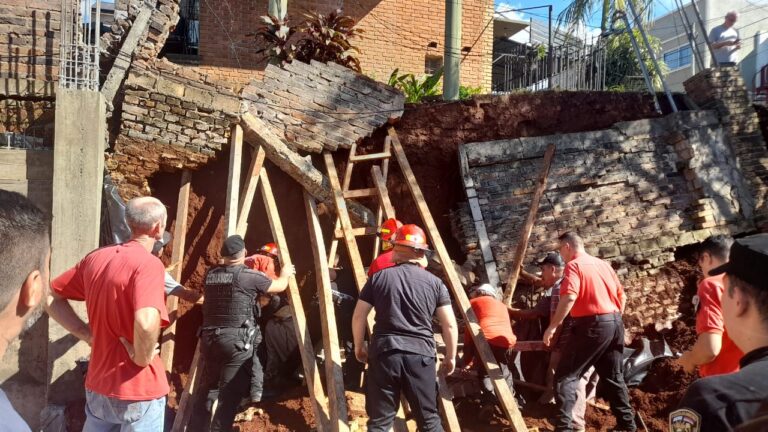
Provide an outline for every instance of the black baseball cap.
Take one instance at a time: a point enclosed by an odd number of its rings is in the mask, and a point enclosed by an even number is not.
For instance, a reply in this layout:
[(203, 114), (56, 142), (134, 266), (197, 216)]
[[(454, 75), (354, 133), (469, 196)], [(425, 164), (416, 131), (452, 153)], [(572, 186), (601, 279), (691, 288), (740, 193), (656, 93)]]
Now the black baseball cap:
[(224, 242), (221, 249), (221, 255), (224, 257), (229, 257), (234, 255), (238, 253), (243, 250), (245, 246), (243, 238), (239, 235), (232, 235), (227, 238)]
[(538, 266), (542, 266), (546, 264), (550, 264), (560, 268), (566, 266), (564, 261), (558, 252), (549, 252), (542, 260), (537, 263)]
[(765, 276), (765, 269), (768, 268), (768, 233), (754, 235), (735, 240), (731, 248), (728, 262), (710, 271), (709, 275), (713, 276), (725, 273), (731, 274), (759, 289), (768, 289), (768, 281)]

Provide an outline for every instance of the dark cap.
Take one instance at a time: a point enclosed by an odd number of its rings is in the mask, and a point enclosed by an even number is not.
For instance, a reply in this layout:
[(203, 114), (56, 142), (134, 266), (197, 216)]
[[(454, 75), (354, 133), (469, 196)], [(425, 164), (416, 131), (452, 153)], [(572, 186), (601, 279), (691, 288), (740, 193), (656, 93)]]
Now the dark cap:
[(758, 234), (736, 240), (731, 247), (729, 260), (730, 261), (708, 272), (712, 276), (724, 273), (731, 274), (759, 289), (768, 289), (768, 283), (766, 283), (765, 270), (768, 266), (768, 234)]
[(227, 238), (224, 242), (221, 249), (221, 255), (224, 257), (229, 257), (235, 255), (243, 250), (245, 246), (243, 238), (239, 235), (232, 235)]
[(160, 250), (165, 246), (170, 243), (170, 242), (172, 238), (171, 234), (167, 231), (165, 231), (162, 236), (161, 240), (156, 240), (153, 249), (152, 253), (156, 255), (159, 254)]
[(550, 264), (556, 267), (561, 268), (565, 266), (565, 262), (564, 261), (558, 252), (549, 252), (542, 260), (537, 263), (538, 266), (542, 266), (546, 264)]

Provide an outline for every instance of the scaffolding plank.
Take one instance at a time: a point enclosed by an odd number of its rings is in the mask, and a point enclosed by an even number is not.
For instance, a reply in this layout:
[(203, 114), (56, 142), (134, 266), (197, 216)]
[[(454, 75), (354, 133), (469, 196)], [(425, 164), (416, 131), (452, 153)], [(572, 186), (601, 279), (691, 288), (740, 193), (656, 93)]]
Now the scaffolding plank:
[(245, 186), (241, 194), (239, 205), (239, 210), (236, 225), (236, 233), (244, 237), (247, 230), (247, 223), (255, 193), (258, 184), (260, 171), (263, 166), (266, 154), (262, 146), (257, 145), (252, 158)]
[(394, 153), (413, 198), (432, 242), (432, 247), (437, 253), (443, 265), (448, 284), (468, 326), (475, 346), (493, 384), (498, 399), (506, 416), (510, 421), (512, 428), (517, 432), (523, 432), (528, 431), (526, 427), (509, 385), (505, 381), (500, 368), (486, 339), (481, 330), (476, 316), (472, 309), (468, 299), (442, 239), (413, 172), (394, 128), (390, 127), (387, 132), (391, 138)]
[(201, 354), (201, 345), (198, 339), (198, 341), (188, 374), (188, 379), (185, 385), (178, 405), (178, 408), (171, 431), (184, 432), (187, 428), (192, 412), (192, 407), (194, 404), (195, 397), (197, 397), (204, 368), (204, 360)]
[(344, 198), (347, 199), (376, 196), (377, 192), (377, 188), (364, 188), (366, 189), (347, 190), (343, 192)]
[(236, 232), (237, 227), (238, 207), (243, 142), (243, 130), (239, 124), (234, 124), (231, 129), (230, 153), (225, 213), (225, 230), (227, 236), (232, 235)]
[(371, 173), (378, 195), (381, 208), (383, 209), (384, 217), (388, 218), (395, 218), (395, 210), (391, 202), (386, 185), (386, 181), (380, 167), (374, 165), (371, 169)]

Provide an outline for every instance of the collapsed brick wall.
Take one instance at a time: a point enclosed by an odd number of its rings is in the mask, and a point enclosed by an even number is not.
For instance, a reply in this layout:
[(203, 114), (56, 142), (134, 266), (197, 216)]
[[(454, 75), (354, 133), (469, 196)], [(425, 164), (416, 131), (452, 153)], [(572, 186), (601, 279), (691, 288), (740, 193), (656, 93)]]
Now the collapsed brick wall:
[[(463, 146), (467, 161), (467, 173), (474, 182), (494, 258), (502, 281), (506, 281), (520, 231), (527, 217), (531, 198), (543, 161), (546, 144), (554, 143), (557, 149), (524, 261), (530, 270), (536, 270), (532, 263), (556, 247), (558, 234), (574, 229), (584, 237), (589, 253), (611, 261), (624, 283), (627, 293), (627, 325), (635, 330), (648, 323), (669, 324), (678, 317), (684, 280), (666, 267), (675, 259), (674, 252), (679, 247), (700, 241), (714, 233), (740, 233), (753, 229), (750, 211), (753, 194), (747, 185), (749, 173), (743, 171), (729, 149), (723, 128), (713, 112), (682, 112), (662, 118), (621, 123), (602, 131), (470, 144)], [(480, 254), (474, 220), (467, 209), (458, 212), (453, 225), (465, 235), (463, 246), (472, 258), (478, 259)], [(754, 157), (767, 156), (764, 149)]]
[[(366, 32), (354, 44), (360, 48), (359, 56), (364, 73), (385, 82), (393, 70), (399, 68), (401, 73), (424, 74), (427, 58), (442, 59), (444, 47), (444, 32), (445, 2), (441, 0), (361, 0), (345, 3), (339, 0), (296, 0), (288, 3), (288, 21), (294, 24), (302, 22), (304, 12), (315, 11), (326, 14), (338, 8), (359, 21), (358, 27)], [(259, 17), (267, 14), (267, 0), (222, 0), (218, 1), (201, 1), (199, 59), (200, 67), (218, 77), (244, 85), (255, 76), (260, 76), (266, 65), (254, 39), (246, 36), (260, 25)], [(490, 23), (493, 17), (494, 3), (490, 0), (464, 2), (462, 13), (463, 36), (461, 46), (471, 49), (468, 53), (462, 52), (462, 84), (470, 86), (479, 86), (490, 90), (493, 32)]]
[(13, 98), (5, 99), (0, 99), (0, 132), (13, 132), (36, 138), (42, 138), (44, 144), (48, 146), (52, 145), (54, 134), (54, 118), (55, 108), (53, 100), (25, 100)]
[(54, 8), (50, 2), (43, 0), (27, 0), (6, 2), (0, 6), (0, 34), (2, 38), (0, 42), (0, 76), (26, 79), (56, 81), (58, 77), (58, 66), (54, 60), (58, 57), (60, 26), (60, 6), (57, 1)]

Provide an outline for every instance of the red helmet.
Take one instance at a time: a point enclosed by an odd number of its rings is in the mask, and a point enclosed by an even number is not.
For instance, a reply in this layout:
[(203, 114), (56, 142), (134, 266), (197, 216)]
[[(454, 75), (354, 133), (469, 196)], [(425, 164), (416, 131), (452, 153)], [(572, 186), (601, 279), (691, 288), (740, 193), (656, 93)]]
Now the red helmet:
[(279, 249), (277, 245), (274, 243), (268, 243), (264, 245), (259, 249), (260, 253), (273, 256), (273, 257), (277, 257), (279, 253)]
[(394, 244), (397, 245), (405, 246), (423, 250), (429, 250), (426, 236), (423, 230), (415, 224), (406, 224), (399, 229), (394, 240)]
[(385, 220), (379, 228), (378, 233), (382, 240), (386, 241), (390, 241), (392, 236), (403, 226), (402, 222), (393, 218)]

